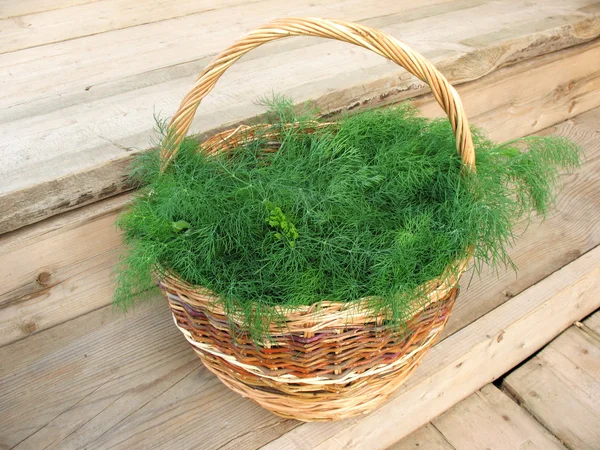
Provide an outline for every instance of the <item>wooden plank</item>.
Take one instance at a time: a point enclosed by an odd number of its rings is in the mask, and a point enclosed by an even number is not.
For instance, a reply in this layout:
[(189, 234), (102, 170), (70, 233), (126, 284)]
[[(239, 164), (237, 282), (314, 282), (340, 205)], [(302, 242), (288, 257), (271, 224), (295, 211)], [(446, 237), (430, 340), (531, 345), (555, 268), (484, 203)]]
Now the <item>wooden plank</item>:
[(100, 0), (54, 0), (50, 1), (46, 0), (21, 0), (17, 1), (3, 0), (0, 5), (0, 18), (15, 18), (22, 15), (59, 9), (62, 8), (67, 8), (72, 6), (95, 2)]
[(468, 397), (440, 416), (432, 421), (433, 425), (456, 450), (478, 450), (482, 449), (499, 450), (523, 450), (527, 449), (552, 450), (566, 450), (563, 445), (524, 410), (492, 384), (488, 384), (480, 390)]
[[(251, 9), (244, 5), (212, 9), (204, 13), (118, 30), (0, 55), (0, 67), (11, 68), (6, 80), (11, 82), (0, 94), (0, 107), (30, 103), (60, 93), (67, 98), (89, 86), (94, 87), (110, 82), (212, 56), (226, 47), (241, 35), (259, 25), (280, 17), (314, 15), (367, 22), (374, 17), (387, 16), (387, 23), (390, 17), (414, 9), (399, 2), (341, 0), (335, 4), (322, 0), (298, 0), (293, 6), (276, 0), (266, 0), (254, 3)], [(415, 19), (421, 19), (433, 26), (437, 25), (436, 15), (449, 16), (458, 11), (481, 4), (480, 0), (467, 0), (450, 2), (442, 0), (426, 0), (420, 13)], [(296, 39), (287, 43), (274, 44), (266, 49), (279, 50), (301, 46), (339, 48), (353, 48), (347, 44), (332, 47), (330, 41), (312, 39), (300, 40)], [(423, 32), (410, 23), (405, 23), (404, 17), (397, 17), (386, 28), (390, 31), (402, 24), (408, 27), (405, 36)], [(364, 61), (363, 69), (382, 62), (379, 56), (374, 55)], [(576, 2), (567, 15), (572, 15), (578, 7), (592, 2)], [(497, 27), (505, 26), (507, 18), (497, 18), (493, 23)], [(524, 12), (514, 12), (510, 18), (524, 20)], [(550, 12), (538, 13), (538, 19), (557, 12), (555, 8)], [(296, 61), (296, 70), (311, 61)], [(481, 34), (472, 30), (462, 37), (472, 37)], [(280, 66), (274, 61), (269, 65), (271, 70)], [(273, 56), (273, 51), (263, 50), (263, 55)], [(438, 7), (432, 10), (427, 7), (438, 3)], [(339, 68), (332, 69), (339, 74), (344, 72)], [(492, 20), (482, 19), (492, 26)], [(284, 58), (288, 64), (293, 63), (289, 58)], [(492, 12), (502, 12), (497, 7)], [(528, 7), (529, 18), (532, 8)], [(192, 85), (189, 78), (186, 85)], [(329, 63), (338, 60), (331, 58)], [(282, 66), (282, 72), (288, 71)]]
[(390, 446), (388, 450), (456, 450), (434, 426), (429, 423), (405, 438), (395, 444)]
[[(589, 71), (590, 61), (600, 61), (600, 40), (593, 45), (580, 47), (583, 51), (578, 55), (571, 49), (522, 62), (514, 66), (500, 69), (487, 76), (485, 80), (486, 90), (481, 89), (474, 82), (459, 86), (459, 93), (467, 111), (471, 122), (486, 130), (491, 139), (501, 142), (515, 137), (528, 135), (596, 107), (600, 104), (600, 73), (596, 67)], [(439, 108), (428, 95), (413, 101), (426, 116), (443, 116)], [(546, 81), (549, 73), (553, 73), (551, 86)], [(522, 120), (515, 122), (515, 116), (520, 116)]]
[(0, 295), (0, 342), (4, 343), (16, 340), (106, 305), (111, 302), (113, 285), (113, 268), (121, 251), (121, 239), (114, 224), (118, 212), (128, 198), (118, 197), (92, 206), (86, 210), (69, 213), (66, 217), (58, 217), (40, 225), (28, 232), (0, 238), (0, 267), (3, 267), (0, 277), (6, 284)]
[[(113, 289), (112, 268), (120, 252), (118, 232), (112, 223), (128, 196), (122, 196), (48, 220), (30, 228), (0, 237), (0, 266), (10, 268), (0, 273), (0, 344), (5, 344), (58, 324), (110, 303)], [(546, 131), (571, 138), (584, 147), (588, 160), (577, 173), (565, 178), (565, 187), (557, 202), (556, 211), (546, 221), (532, 225), (511, 251), (512, 258), (521, 269), (517, 278), (513, 271), (502, 271), (499, 276), (491, 271), (484, 271), (481, 279), (474, 280), (467, 289), (470, 279), (469, 273), (465, 276), (460, 300), (456, 305), (454, 315), (459, 318), (456, 324), (469, 323), (600, 243), (600, 198), (595, 194), (600, 187), (600, 109), (596, 109)], [(41, 274), (50, 274), (50, 278), (43, 285), (37, 281)], [(514, 118), (514, 126), (527, 115), (525, 109), (523, 114)], [(446, 330), (447, 335), (455, 331), (457, 327), (451, 323)]]
[[(336, 16), (341, 19), (358, 20), (398, 36), (436, 62), (454, 84), (474, 80), (505, 65), (595, 39), (600, 33), (600, 20), (590, 0), (554, 0), (485, 2), (481, 0), (429, 1), (412, 7), (402, 2), (344, 0), (324, 9), (309, 1), (295, 4), (261, 2), (249, 15), (245, 6), (206, 12), (199, 23), (191, 16), (0, 55), (0, 67), (7, 66), (4, 106), (0, 113), (0, 157), (4, 162), (0, 170), (4, 182), (0, 189), (0, 208), (5, 212), (0, 220), (1, 233), (119, 192), (122, 188), (121, 172), (133, 149), (147, 148), (152, 132), (154, 110), (171, 115), (198, 72), (205, 66), (211, 56), (243, 32), (267, 19), (287, 13)], [(297, 39), (270, 44), (236, 64), (202, 107), (191, 131), (204, 132), (253, 117), (262, 110), (253, 103), (256, 98), (272, 90), (293, 95), (296, 100), (317, 99), (324, 111), (352, 109), (355, 105), (375, 106), (425, 93), (424, 85), (375, 55), (343, 44), (313, 39)], [(565, 107), (563, 119), (583, 111), (586, 96), (580, 91), (583, 101), (576, 111)], [(540, 89), (555, 90), (551, 77), (547, 77)], [(547, 126), (540, 122), (531, 132)], [(222, 27), (229, 19), (236, 25)], [(471, 27), (455, 26), (468, 21)]]
[[(255, 449), (271, 441), (296, 426), (297, 422), (279, 419), (227, 389), (203, 368), (174, 325), (164, 301), (143, 305), (131, 314), (123, 315), (106, 307), (22, 340), (0, 348), (0, 442), (10, 448), (113, 448), (194, 448), (201, 442), (203, 448)], [(270, 444), (270, 448), (310, 448), (354, 423), (358, 425), (355, 446), (366, 448), (385, 448), (425, 423), (539, 348), (571, 322), (580, 319), (598, 306), (600, 287), (600, 248), (597, 248), (434, 347), (420, 368), (395, 399), (373, 415), (360, 420), (304, 425)], [(351, 447), (346, 436), (338, 433), (339, 445)]]
[[(142, 2), (132, 2), (128, 0), (104, 0), (90, 3), (84, 3), (43, 11), (26, 11), (21, 9), (25, 14), (0, 20), (0, 28), (3, 38), (0, 44), (0, 54), (92, 35), (181, 17), (236, 5), (244, 3), (240, 0), (221, 0), (217, 2), (213, 0), (180, 0), (176, 2), (165, 2), (161, 0), (149, 0)], [(253, 1), (255, 2), (245, 2), (246, 6), (257, 2)]]
[(583, 322), (586, 327), (590, 329), (594, 332), (600, 335), (600, 310), (592, 315)]
[[(525, 364), (507, 376), (502, 384), (533, 416), (571, 449), (576, 450), (585, 449), (590, 450), (600, 448), (600, 387), (599, 374), (597, 370), (598, 360), (592, 361), (600, 352), (600, 343), (594, 339), (586, 342), (582, 349), (587, 352), (578, 351), (565, 355), (563, 351), (573, 348), (580, 349), (586, 337), (580, 330), (574, 329), (559, 337), (562, 343), (550, 345)], [(591, 373), (587, 370), (593, 363), (597, 369)], [(581, 367), (578, 363), (583, 359), (588, 361)], [(578, 342), (573, 340), (579, 334)]]
[(363, 418), (337, 422), (303, 424), (268, 444), (265, 449), (293, 448), (298, 449), (338, 449), (385, 448), (409, 434), (510, 369), (547, 343), (579, 317), (584, 317), (600, 305), (600, 247), (597, 247), (471, 324), (436, 345), (415, 373), (389, 402), (372, 414)]
[[(293, 422), (280, 420), (224, 387), (201, 363), (174, 325), (165, 302), (161, 301), (145, 305), (126, 315), (107, 307), (0, 349), (0, 446), (19, 449), (100, 447), (94, 443), (110, 428), (119, 429), (129, 415), (145, 405), (152, 412), (147, 419), (161, 421), (164, 427), (174, 427), (173, 431), (162, 436), (174, 448), (184, 448), (177, 445), (177, 433), (193, 443), (203, 442), (206, 448), (216, 448), (226, 444), (234, 435), (245, 436), (242, 440), (251, 443), (272, 439), (286, 430)], [(145, 448), (145, 442), (159, 443), (161, 437), (150, 430), (149, 436), (139, 440), (137, 447)]]
[(586, 329), (581, 329), (575, 326), (568, 329), (552, 342), (551, 347), (573, 362), (579, 369), (600, 383), (600, 336), (593, 333), (588, 333)]

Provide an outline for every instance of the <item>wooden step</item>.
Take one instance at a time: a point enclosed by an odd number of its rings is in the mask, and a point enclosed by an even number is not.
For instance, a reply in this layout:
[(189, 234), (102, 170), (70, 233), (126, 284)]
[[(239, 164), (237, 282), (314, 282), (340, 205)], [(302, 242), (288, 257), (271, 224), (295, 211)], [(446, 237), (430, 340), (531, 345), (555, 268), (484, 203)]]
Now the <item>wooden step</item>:
[(571, 327), (528, 362), (507, 376), (503, 381), (502, 386), (509, 391), (526, 410), (572, 450), (594, 450), (600, 448), (600, 336), (598, 326), (600, 319), (600, 311), (578, 327)]
[[(391, 33), (434, 61), (453, 83), (460, 84), (487, 76), (500, 68), (596, 39), (600, 34), (600, 9), (594, 0), (426, 0), (418, 2), (304, 0), (293, 2), (270, 0), (241, 1), (183, 0), (166, 4), (163, 0), (149, 0), (138, 4), (117, 0), (94, 1), (26, 0), (2, 7), (0, 22), (3, 37), (0, 48), (0, 161), (0, 234), (113, 195), (126, 189), (121, 175), (132, 154), (148, 147), (154, 124), (154, 111), (169, 117), (208, 60), (243, 33), (273, 18), (285, 16), (320, 16), (360, 22)], [(191, 129), (195, 133), (206, 132), (253, 117), (262, 110), (254, 104), (257, 98), (274, 91), (291, 95), (298, 101), (314, 99), (324, 112), (349, 110), (361, 106), (378, 106), (426, 93), (424, 84), (377, 56), (342, 43), (306, 38), (280, 41), (257, 50), (234, 66), (202, 106)], [(564, 63), (561, 70), (545, 68), (524, 85), (528, 88), (499, 87), (479, 96), (480, 105), (504, 108), (505, 121), (522, 114), (522, 102), (542, 92), (546, 99), (529, 105), (532, 111), (518, 122), (518, 134), (532, 133), (598, 106), (597, 96), (590, 97), (597, 74), (592, 63), (599, 58), (590, 52), (583, 63)], [(491, 132), (505, 123), (496, 119), (479, 123), (494, 123)], [(466, 110), (476, 116), (480, 108)]]
[(525, 363), (501, 378), (502, 392), (491, 383), (456, 405), (415, 432), (390, 447), (391, 450), (426, 449), (459, 450), (496, 449), (500, 450), (541, 449), (595, 449), (600, 447), (598, 428), (600, 421), (600, 309), (583, 322), (576, 322)]
[(600, 247), (597, 247), (434, 346), (423, 363), (390, 402), (369, 416), (339, 422), (303, 424), (278, 418), (226, 388), (202, 365), (174, 325), (164, 301), (144, 305), (126, 316), (108, 306), (0, 348), (0, 443), (9, 448), (116, 448), (133, 449), (154, 446), (167, 449), (196, 448), (201, 441), (203, 448), (253, 449), (266, 445), (266, 449), (350, 448), (387, 448), (507, 371), (542, 347), (573, 322), (581, 319), (600, 306)]
[(389, 447), (389, 450), (456, 450), (440, 432), (430, 423), (427, 424), (405, 438)]
[[(0, 233), (40, 221), (0, 236), (0, 431), (0, 448), (145, 448), (151, 443), (165, 447), (244, 448), (335, 447), (362, 448), (372, 442), (354, 441), (351, 433), (373, 437), (383, 449), (492, 380), (503, 366), (520, 361), (590, 308), (596, 299), (576, 290), (590, 281), (590, 258), (597, 258), (600, 233), (600, 75), (593, 62), (600, 59), (600, 9), (592, 0), (528, 1), (428, 0), (412, 5), (344, 0), (344, 17), (384, 29), (426, 53), (457, 86), (472, 122), (484, 127), (496, 141), (536, 133), (565, 135), (585, 147), (587, 160), (582, 169), (567, 178), (554, 215), (542, 223), (533, 223), (511, 251), (520, 274), (483, 272), (481, 280), (464, 279), (462, 294), (443, 338), (418, 373), (386, 410), (390, 415), (314, 428), (273, 416), (227, 390), (203, 368), (174, 326), (161, 299), (125, 315), (112, 310), (113, 266), (123, 248), (113, 220), (129, 199), (120, 172), (131, 156), (130, 147), (146, 148), (154, 104), (170, 114), (207, 59), (241, 31), (288, 10), (298, 15), (327, 6), (325, 2), (301, 2), (285, 7), (273, 0), (257, 0), (252, 14), (237, 0), (228, 0), (211, 9), (212, 0), (176, 2), (170, 6), (151, 0), (117, 20), (103, 20), (123, 8), (123, 0), (22, 1), (0, 9), (0, 24), (12, 37), (0, 43), (0, 67), (9, 66), (10, 89), (0, 94), (0, 212)], [(251, 117), (259, 111), (251, 104), (260, 90), (290, 93), (298, 100), (314, 97), (326, 113), (387, 104), (412, 97), (427, 116), (441, 113), (422, 85), (391, 65), (341, 44), (300, 39), (281, 42), (260, 50), (240, 63), (202, 108), (193, 128), (198, 133)], [(557, 308), (554, 288), (572, 300), (565, 315), (545, 316)], [(471, 361), (492, 361), (484, 379), (470, 376)], [(513, 334), (537, 329), (536, 320), (548, 320), (551, 326), (519, 343)], [(402, 401), (416, 405), (415, 421), (394, 422), (403, 417)], [(67, 24), (75, 11), (79, 20), (51, 31), (47, 24)], [(39, 32), (33, 35), (12, 24), (29, 25)], [(238, 17), (235, 26), (217, 29), (223, 22)], [(393, 431), (368, 429), (378, 421)], [(198, 42), (199, 30), (215, 39)], [(277, 78), (288, 83), (282, 90), (272, 83)], [(206, 17), (221, 18), (205, 28)], [(458, 383), (456, 392), (443, 375)]]
[(449, 450), (521, 450), (525, 449), (566, 450), (557, 438), (549, 432), (508, 396), (492, 384), (488, 384), (435, 419), (429, 424), (423, 427), (389, 448), (389, 450), (434, 450), (438, 449)]

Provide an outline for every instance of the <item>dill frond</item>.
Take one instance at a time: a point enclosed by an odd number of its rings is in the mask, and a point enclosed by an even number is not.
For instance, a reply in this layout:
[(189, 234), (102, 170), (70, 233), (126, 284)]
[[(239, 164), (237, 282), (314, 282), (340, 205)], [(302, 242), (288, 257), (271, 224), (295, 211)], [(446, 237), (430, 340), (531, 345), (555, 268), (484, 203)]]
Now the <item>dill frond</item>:
[[(513, 265), (506, 250), (515, 237), (514, 226), (519, 220), (530, 220), (532, 213), (547, 214), (555, 198), (561, 171), (577, 168), (582, 151), (573, 143), (560, 137), (530, 137), (499, 145), (488, 140), (478, 129), (473, 130), (478, 172), (464, 171), (456, 150), (454, 136), (448, 120), (426, 120), (407, 104), (385, 109), (366, 111), (340, 119), (336, 124), (309, 134), (303, 132), (319, 119), (313, 110), (295, 108), (290, 100), (275, 98), (267, 115), (269, 122), (281, 133), (278, 152), (263, 152), (269, 138), (247, 141), (226, 155), (207, 156), (193, 138), (186, 139), (168, 171), (161, 173), (158, 149), (138, 156), (129, 174), (141, 187), (128, 209), (117, 220), (129, 249), (119, 265), (115, 303), (126, 309), (153, 287), (152, 272), (158, 266), (172, 271), (188, 282), (208, 288), (219, 295), (228, 312), (245, 315), (249, 332), (259, 340), (275, 317), (271, 306), (280, 305), (290, 309), (324, 300), (347, 301), (373, 296), (373, 309), (391, 311), (394, 323), (401, 327), (404, 317), (424, 295), (418, 287), (441, 274), (472, 247), (477, 270), (484, 264), (498, 268)], [(298, 127), (285, 127), (289, 122), (299, 122)]]

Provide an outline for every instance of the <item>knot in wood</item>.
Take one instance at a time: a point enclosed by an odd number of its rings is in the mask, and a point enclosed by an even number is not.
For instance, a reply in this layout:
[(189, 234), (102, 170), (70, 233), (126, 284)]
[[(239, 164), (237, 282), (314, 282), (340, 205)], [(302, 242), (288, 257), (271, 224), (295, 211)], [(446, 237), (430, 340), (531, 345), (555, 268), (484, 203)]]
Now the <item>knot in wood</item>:
[(44, 271), (38, 274), (37, 281), (41, 286), (46, 286), (50, 283), (51, 279), (51, 273), (47, 271)]

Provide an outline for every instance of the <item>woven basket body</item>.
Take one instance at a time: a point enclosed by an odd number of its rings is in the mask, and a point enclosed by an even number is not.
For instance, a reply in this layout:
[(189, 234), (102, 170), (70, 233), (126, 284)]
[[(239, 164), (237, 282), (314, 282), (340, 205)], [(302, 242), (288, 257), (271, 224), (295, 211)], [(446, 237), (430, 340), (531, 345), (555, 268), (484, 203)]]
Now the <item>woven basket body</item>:
[[(208, 369), (217, 375), (225, 385), (278, 415), (305, 421), (336, 420), (371, 411), (388, 398), (414, 370), (437, 339), (446, 324), (458, 292), (458, 281), (469, 259), (467, 254), (449, 273), (424, 285), (425, 301), (413, 309), (403, 329), (391, 329), (384, 313), (370, 311), (368, 299), (350, 301), (346, 303), (325, 301), (288, 311), (282, 310), (276, 313), (284, 322), (271, 326), (270, 339), (258, 344), (251, 339), (241, 318), (228, 316), (217, 299), (203, 288), (186, 283), (173, 274), (161, 274), (160, 285), (167, 298), (176, 324)], [(468, 123), (458, 96), (446, 80), (429, 62), (400, 42), (381, 32), (360, 25), (328, 20), (292, 18), (278, 20), (252, 31), (216, 57), (202, 73), (171, 122), (169, 136), (162, 145), (161, 156), (165, 168), (175, 155), (201, 101), (212, 89), (223, 72), (248, 51), (266, 42), (287, 36), (304, 35), (333, 38), (365, 47), (402, 65), (414, 75), (429, 84), (435, 97), (446, 112), (454, 129), (457, 140), (457, 148), (466, 166), (475, 168), (475, 157)], [(259, 125), (220, 133), (203, 144), (203, 149), (211, 152), (226, 151), (236, 145), (242, 135), (247, 139)]]

